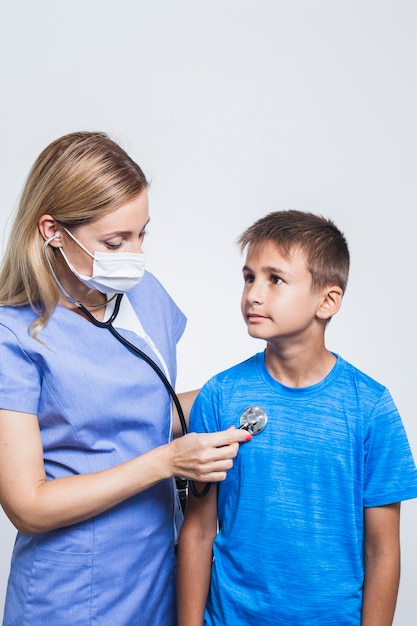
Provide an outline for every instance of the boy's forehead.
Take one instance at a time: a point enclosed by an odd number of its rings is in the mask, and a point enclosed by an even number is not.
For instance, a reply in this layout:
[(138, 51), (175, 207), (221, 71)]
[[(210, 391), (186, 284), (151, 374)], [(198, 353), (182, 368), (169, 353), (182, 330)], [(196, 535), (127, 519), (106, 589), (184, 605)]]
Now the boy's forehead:
[(247, 251), (246, 259), (243, 268), (243, 272), (252, 271), (250, 272), (275, 273), (282, 276), (301, 278), (311, 276), (311, 274), (304, 251), (298, 246), (294, 246), (288, 251), (283, 249), (274, 242), (267, 242), (261, 246), (250, 246)]
[(268, 240), (261, 243), (254, 243), (249, 245), (246, 252), (246, 260), (253, 258), (267, 258), (285, 259), (289, 261), (296, 258), (306, 260), (304, 252), (300, 246), (293, 245), (288, 247), (284, 247), (274, 240)]

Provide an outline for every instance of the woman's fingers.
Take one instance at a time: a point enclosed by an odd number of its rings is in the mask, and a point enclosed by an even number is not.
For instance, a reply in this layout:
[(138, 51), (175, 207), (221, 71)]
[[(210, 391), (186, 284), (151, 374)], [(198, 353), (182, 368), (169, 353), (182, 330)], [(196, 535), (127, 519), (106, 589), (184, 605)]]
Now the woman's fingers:
[(226, 430), (213, 433), (204, 434), (203, 437), (208, 437), (211, 441), (213, 446), (217, 447), (230, 445), (234, 443), (242, 443), (248, 441), (252, 438), (251, 434), (245, 430), (232, 427)]
[(249, 441), (252, 437), (247, 431), (236, 429), (228, 429), (228, 430), (204, 434), (191, 433), (174, 441), (171, 445), (175, 447), (173, 457), (174, 475), (178, 475), (201, 482), (216, 482), (224, 480), (227, 472), (233, 465), (233, 460), (239, 451), (239, 444)]

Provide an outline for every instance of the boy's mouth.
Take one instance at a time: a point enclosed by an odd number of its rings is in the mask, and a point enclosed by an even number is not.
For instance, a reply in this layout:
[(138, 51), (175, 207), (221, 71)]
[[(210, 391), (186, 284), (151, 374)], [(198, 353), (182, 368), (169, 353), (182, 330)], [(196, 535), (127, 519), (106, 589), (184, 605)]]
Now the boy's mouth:
[(261, 321), (267, 318), (265, 316), (255, 313), (250, 313), (250, 312), (246, 314), (246, 319), (249, 321), (254, 322)]

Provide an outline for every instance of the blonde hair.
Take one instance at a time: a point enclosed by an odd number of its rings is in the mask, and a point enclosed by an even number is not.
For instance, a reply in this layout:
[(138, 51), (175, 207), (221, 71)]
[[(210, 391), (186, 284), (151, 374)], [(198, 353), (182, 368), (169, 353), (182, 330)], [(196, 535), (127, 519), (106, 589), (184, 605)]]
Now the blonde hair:
[[(57, 139), (44, 149), (33, 165), (25, 184), (0, 270), (0, 305), (19, 306), (30, 305), (38, 316), (31, 326), (35, 337), (48, 321), (59, 299), (59, 289), (52, 277), (43, 252), (44, 240), (38, 229), (38, 219), (45, 214), (49, 214), (60, 224), (67, 227), (93, 222), (131, 200), (149, 186), (141, 169), (116, 142), (103, 132), (76, 132)], [(57, 271), (56, 249), (47, 247), (53, 267)]]

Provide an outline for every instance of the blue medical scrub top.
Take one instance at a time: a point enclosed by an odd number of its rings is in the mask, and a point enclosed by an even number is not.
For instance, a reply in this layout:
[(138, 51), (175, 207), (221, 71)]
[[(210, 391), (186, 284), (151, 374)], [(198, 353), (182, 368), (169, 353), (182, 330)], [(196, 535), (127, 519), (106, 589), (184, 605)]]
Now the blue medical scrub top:
[[(38, 415), (43, 445), (46, 474), (49, 479), (104, 470), (166, 443), (171, 439), (170, 399), (159, 378), (146, 363), (131, 353), (106, 330), (96, 327), (79, 315), (59, 305), (36, 341), (30, 335), (28, 326), (36, 317), (30, 308), (0, 307), (0, 408)], [(172, 626), (176, 625), (174, 549), (179, 511), (174, 481), (165, 480), (104, 513), (82, 523), (45, 533), (28, 536), (18, 535), (13, 553), (6, 602), (4, 626), (133, 625)], [(148, 336), (152, 338), (167, 365), (173, 385), (176, 377), (176, 344), (185, 328), (185, 318), (157, 280), (148, 271), (139, 285), (127, 295)], [(122, 334), (162, 366), (144, 340), (131, 332), (122, 329)]]

